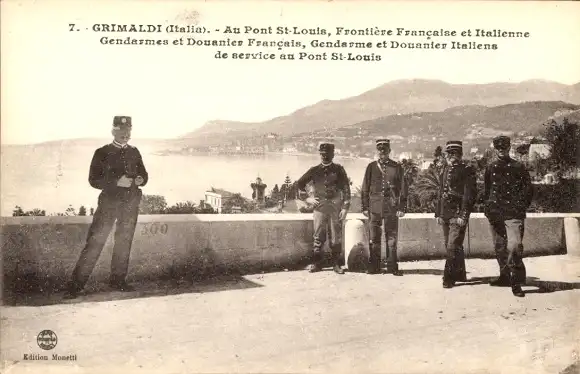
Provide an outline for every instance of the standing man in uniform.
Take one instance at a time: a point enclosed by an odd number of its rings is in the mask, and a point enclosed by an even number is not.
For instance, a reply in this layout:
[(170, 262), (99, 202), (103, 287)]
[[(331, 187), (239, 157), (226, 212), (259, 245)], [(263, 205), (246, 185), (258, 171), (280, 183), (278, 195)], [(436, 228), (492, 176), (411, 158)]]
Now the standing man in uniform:
[(375, 144), (379, 154), (379, 159), (370, 163), (366, 169), (362, 185), (362, 212), (366, 217), (370, 217), (370, 227), (369, 260), (367, 274), (376, 274), (381, 273), (381, 245), (383, 226), (386, 237), (387, 272), (399, 276), (403, 273), (398, 269), (397, 247), (399, 218), (404, 216), (406, 210), (408, 187), (404, 175), (404, 170), (401, 164), (389, 158), (390, 150), (390, 139), (378, 139)]
[(309, 272), (317, 272), (322, 269), (323, 247), (329, 233), (333, 265), (333, 270), (339, 274), (345, 274), (340, 265), (342, 246), (342, 224), (348, 213), (351, 199), (350, 183), (346, 172), (343, 166), (333, 162), (335, 145), (331, 143), (320, 143), (319, 148), (321, 159), (321, 164), (312, 167), (296, 182), (297, 190), (305, 192), (306, 185), (312, 181), (313, 195), (305, 200), (314, 207), (313, 217), (314, 227), (313, 263), (309, 267)]
[(493, 146), (499, 159), (489, 164), (485, 172), (485, 185), (484, 190), (485, 214), (489, 222), (500, 273), (499, 278), (489, 282), (491, 286), (507, 287), (511, 286), (513, 295), (520, 298), (525, 296), (521, 286), (526, 282), (526, 269), (523, 262), (523, 248), (524, 224), (527, 210), (533, 200), (533, 187), (530, 176), (524, 165), (508, 156), (511, 146), (510, 138), (506, 136), (499, 136), (493, 139)]
[(88, 181), (92, 187), (101, 190), (98, 200), (98, 205), (93, 217), (93, 221), (89, 230), (86, 244), (79, 257), (66, 293), (65, 298), (75, 298), (84, 287), (101, 253), (115, 221), (116, 226), (111, 266), (110, 287), (122, 291), (133, 291), (132, 287), (126, 283), (130, 253), (135, 230), (142, 193), (140, 188), (146, 185), (148, 181), (148, 174), (139, 151), (136, 147), (127, 144), (130, 139), (132, 127), (131, 117), (125, 116), (114, 116), (112, 134), (114, 138), (112, 143), (105, 145), (94, 152), (90, 167)]
[(447, 162), (443, 169), (440, 179), (440, 186), (435, 214), (437, 223), (442, 226), (446, 251), (446, 260), (443, 278), (443, 288), (451, 288), (459, 281), (466, 281), (465, 255), (463, 246), (466, 230), (475, 202), (477, 194), (477, 184), (476, 173), (472, 166), (462, 161), (463, 149), (461, 141), (448, 141), (446, 145), (446, 158)]

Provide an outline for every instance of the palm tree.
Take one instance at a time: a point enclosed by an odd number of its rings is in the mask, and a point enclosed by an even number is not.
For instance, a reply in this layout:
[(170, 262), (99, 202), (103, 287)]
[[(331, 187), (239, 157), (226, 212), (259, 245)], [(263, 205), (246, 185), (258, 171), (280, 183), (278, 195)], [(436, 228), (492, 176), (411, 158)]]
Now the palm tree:
[(415, 180), (418, 176), (419, 170), (418, 166), (414, 160), (410, 159), (403, 159), (401, 163), (402, 166), (404, 171), (404, 178), (406, 179), (407, 185), (412, 185)]
[(436, 168), (432, 168), (424, 171), (419, 174), (415, 182), (411, 187), (410, 191), (410, 195), (414, 196), (419, 204), (422, 211), (429, 212), (434, 212), (436, 207), (436, 202), (438, 193), (440, 186), (440, 178)]

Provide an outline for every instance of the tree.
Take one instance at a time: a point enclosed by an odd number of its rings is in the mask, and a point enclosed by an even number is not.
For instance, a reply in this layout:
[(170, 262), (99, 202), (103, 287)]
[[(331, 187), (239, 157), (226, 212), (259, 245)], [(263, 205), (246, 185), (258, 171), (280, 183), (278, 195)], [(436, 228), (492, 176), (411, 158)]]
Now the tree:
[(80, 206), (78, 213), (79, 216), (86, 216), (86, 208), (84, 206)]
[(418, 166), (415, 161), (411, 159), (407, 160), (408, 159), (403, 159), (401, 163), (404, 173), (404, 177), (406, 181), (407, 185), (412, 185), (418, 176), (419, 170)]
[(234, 194), (223, 203), (222, 208), (222, 212), (226, 214), (232, 213), (235, 207), (239, 207), (242, 213), (249, 213), (255, 211), (255, 207), (253, 203), (242, 197), (240, 193)]
[(46, 216), (46, 212), (47, 211), (36, 208), (32, 209), (34, 210), (27, 211), (25, 212), (20, 206), (16, 206), (13, 212), (12, 216)]
[(183, 203), (179, 202), (174, 205), (164, 209), (164, 213), (167, 214), (193, 214), (197, 212), (196, 207), (194, 203), (190, 201), (187, 201)]
[(413, 203), (413, 198), (415, 198), (419, 204), (419, 209), (424, 212), (434, 212), (436, 207), (436, 203), (438, 192), (440, 188), (440, 181), (439, 174), (435, 168), (431, 168), (420, 172), (415, 182), (411, 187), (409, 192), (410, 196), (410, 203)]
[(25, 214), (23, 210), (20, 206), (16, 206), (13, 212), (12, 216), (25, 216)]
[(549, 123), (543, 125), (546, 127), (543, 134), (547, 141), (550, 151), (550, 159), (557, 174), (561, 175), (569, 171), (574, 168), (578, 167), (578, 161), (580, 157), (580, 148), (578, 144), (580, 140), (580, 126), (576, 123), (570, 122), (568, 118), (564, 118), (561, 124), (552, 119)]
[(139, 210), (139, 214), (163, 214), (167, 207), (167, 203), (164, 196), (157, 195), (143, 195), (140, 203)]
[(67, 216), (76, 216), (77, 214), (74, 208), (72, 205), (68, 205), (70, 206), (66, 209), (65, 214)]

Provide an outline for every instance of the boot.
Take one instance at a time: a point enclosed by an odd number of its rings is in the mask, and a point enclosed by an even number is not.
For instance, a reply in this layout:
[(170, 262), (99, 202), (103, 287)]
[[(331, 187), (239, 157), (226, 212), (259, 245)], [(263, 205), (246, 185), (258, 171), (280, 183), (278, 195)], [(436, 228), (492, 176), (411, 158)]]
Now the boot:
[(338, 274), (343, 274), (345, 273), (343, 269), (339, 266), (341, 265), (336, 264), (335, 266), (334, 264), (333, 271)]
[(315, 263), (308, 266), (308, 271), (311, 273), (320, 272), (322, 269), (318, 263)]
[(490, 286), (497, 287), (507, 287), (511, 286), (509, 275), (501, 274), (499, 274), (501, 275), (497, 278), (489, 282)]
[(111, 281), (110, 283), (110, 287), (116, 290), (123, 292), (132, 292), (136, 289), (124, 281)]
[(448, 288), (453, 288), (455, 284), (455, 282), (454, 281), (444, 280), (443, 283), (443, 288), (450, 289)]
[(517, 285), (519, 286), (512, 286), (512, 292), (514, 296), (519, 297), (524, 297), (525, 295), (525, 294), (522, 289), (521, 286)]
[(388, 274), (392, 274), (396, 276), (401, 276), (403, 275), (402, 271), (400, 271), (397, 264), (392, 265), (388, 264), (387, 265), (386, 273)]
[(78, 295), (82, 290), (83, 289), (79, 287), (72, 282), (67, 285), (65, 292), (63, 296), (63, 299), (74, 299), (78, 297)]

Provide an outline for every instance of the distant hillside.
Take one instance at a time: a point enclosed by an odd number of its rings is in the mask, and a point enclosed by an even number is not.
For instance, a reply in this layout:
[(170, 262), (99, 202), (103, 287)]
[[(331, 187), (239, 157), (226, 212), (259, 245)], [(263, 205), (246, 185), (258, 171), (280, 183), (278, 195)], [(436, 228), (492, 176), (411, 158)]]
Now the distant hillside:
[(370, 135), (398, 135), (406, 138), (412, 136), (432, 138), (434, 136), (457, 137), (464, 139), (489, 138), (502, 133), (509, 134), (516, 134), (521, 132), (536, 133), (542, 129), (544, 123), (554, 116), (561, 117), (566, 114), (575, 116), (580, 106), (559, 101), (539, 102), (529, 102), (491, 107), (479, 106), (463, 106), (450, 108), (439, 112), (423, 112), (401, 115), (395, 115), (378, 118), (337, 129), (337, 132), (351, 132), (355, 129), (369, 131)]
[(338, 100), (324, 100), (310, 106), (302, 108), (290, 114), (259, 123), (248, 123), (228, 121), (210, 121), (199, 129), (180, 137), (190, 145), (203, 144), (207, 145), (234, 140), (241, 137), (260, 135), (272, 132), (287, 136), (327, 128), (337, 128), (391, 115), (418, 112), (439, 112), (452, 107), (479, 105), (487, 107), (518, 103), (540, 101), (550, 101), (580, 104), (580, 84), (566, 85), (548, 81), (532, 80), (519, 83), (449, 84), (440, 80), (399, 80), (390, 82), (356, 96)]

